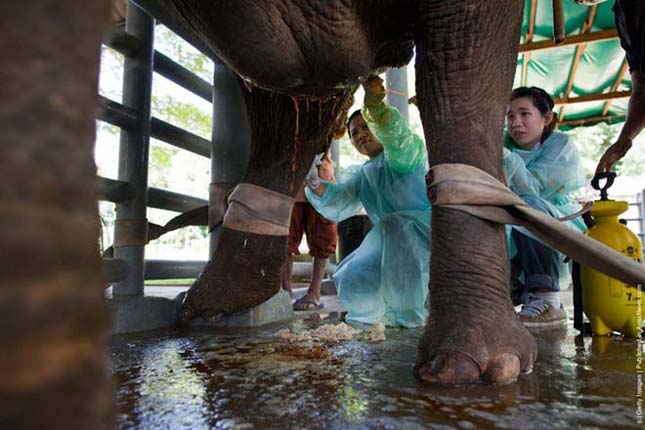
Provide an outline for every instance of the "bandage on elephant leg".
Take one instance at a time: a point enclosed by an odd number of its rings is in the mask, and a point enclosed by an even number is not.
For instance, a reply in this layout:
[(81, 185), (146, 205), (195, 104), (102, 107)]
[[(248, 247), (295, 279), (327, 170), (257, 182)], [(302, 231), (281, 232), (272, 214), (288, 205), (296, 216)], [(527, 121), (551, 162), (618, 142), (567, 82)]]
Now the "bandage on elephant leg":
[[(284, 206), (285, 199), (294, 198), (302, 186), (306, 174), (315, 155), (327, 149), (336, 128), (342, 123), (348, 107), (351, 90), (339, 90), (337, 96), (324, 100), (313, 100), (295, 98), (270, 92), (259, 88), (248, 89), (242, 86), (251, 129), (251, 154), (246, 174), (237, 190), (229, 198), (229, 207), (224, 217), (224, 229), (217, 249), (202, 273), (188, 292), (183, 306), (182, 319), (187, 321), (197, 316), (202, 316), (208, 319), (220, 314), (244, 310), (258, 305), (275, 295), (281, 289), (280, 270), (286, 257), (287, 241), (290, 207), (285, 219), (272, 219), (271, 222), (286, 226), (286, 232), (280, 233), (279, 229), (266, 234), (259, 234), (266, 225), (261, 208), (254, 212), (258, 216), (241, 217), (249, 207), (257, 203), (256, 199), (248, 197), (248, 190), (265, 199), (267, 207), (273, 204), (267, 196), (272, 196)], [(237, 191), (240, 196), (239, 204), (233, 204)]]
[[(460, 2), (422, 2), (417, 33), (416, 82), (419, 107), (428, 146), (430, 167), (442, 163), (462, 163), (475, 166), (497, 178), (501, 176), (502, 134), (503, 120), (512, 84), (522, 13), (522, 3), (512, 0), (493, 2), (467, 0)], [(432, 217), (432, 246), (429, 315), (424, 334), (420, 342), (415, 372), (422, 381), (448, 385), (483, 382), (508, 382), (532, 368), (537, 352), (535, 341), (515, 316), (510, 301), (508, 264), (506, 260), (504, 227), (451, 209), (434, 206)], [(428, 193), (431, 202), (436, 194), (429, 188)]]

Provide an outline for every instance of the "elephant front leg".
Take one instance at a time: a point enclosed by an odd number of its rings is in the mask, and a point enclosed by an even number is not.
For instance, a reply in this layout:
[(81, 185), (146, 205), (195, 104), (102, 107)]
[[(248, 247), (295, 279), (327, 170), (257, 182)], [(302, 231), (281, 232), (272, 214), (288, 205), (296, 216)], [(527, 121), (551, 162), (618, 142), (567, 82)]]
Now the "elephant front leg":
[(279, 273), (286, 256), (289, 221), (293, 200), (301, 188), (306, 174), (315, 155), (327, 149), (339, 119), (345, 116), (349, 91), (344, 91), (327, 101), (313, 101), (280, 95), (256, 88), (250, 91), (243, 87), (251, 131), (251, 155), (246, 175), (229, 197), (228, 208), (224, 216), (223, 229), (217, 249), (203, 271), (188, 292), (182, 308), (182, 320), (188, 321), (200, 315), (210, 321), (222, 314), (244, 310), (259, 305), (277, 293), (281, 287)]
[[(421, 1), (420, 20), (416, 30), (417, 50), (417, 94), (429, 153), (430, 167), (442, 163), (462, 163), (475, 166), (496, 177), (501, 177), (502, 133), (504, 112), (508, 103), (516, 58), (523, 3), (516, 0), (487, 1), (479, 0), (456, 1)], [(455, 210), (434, 206), (432, 218), (432, 245), (429, 318), (420, 344), (415, 371), (421, 380), (445, 384), (456, 384), (482, 382), (508, 382), (531, 369), (536, 356), (536, 342), (515, 316), (510, 300), (508, 264), (505, 249), (504, 227)]]

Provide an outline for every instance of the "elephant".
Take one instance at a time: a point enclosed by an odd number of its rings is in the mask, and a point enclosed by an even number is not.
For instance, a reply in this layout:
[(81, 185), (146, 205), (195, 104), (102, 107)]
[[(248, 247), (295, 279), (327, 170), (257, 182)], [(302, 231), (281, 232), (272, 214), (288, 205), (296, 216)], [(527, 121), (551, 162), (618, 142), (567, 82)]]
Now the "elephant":
[[(253, 89), (244, 92), (250, 115), (253, 154), (244, 183), (256, 184), (293, 197), (314, 154), (323, 151), (326, 139), (315, 139), (296, 150), (297, 135), (292, 129), (308, 130), (311, 115), (316, 116), (317, 103), (308, 115), (302, 100), (326, 100), (346, 97), (347, 89), (376, 71), (407, 64), (416, 48), (416, 80), (418, 104), (425, 133), (430, 167), (444, 162), (470, 164), (497, 178), (501, 178), (501, 147), (504, 112), (512, 82), (524, 2), (468, 0), (457, 2), (434, 0), (410, 0), (402, 1), (332, 0), (325, 2), (286, 0), (260, 4), (253, 0), (230, 2), (159, 0), (142, 0), (143, 7), (162, 7), (201, 39)], [(450, 209), (435, 206), (432, 217), (432, 248), (429, 314), (414, 370), (421, 380), (445, 384), (510, 381), (531, 369), (536, 357), (536, 342), (515, 317), (509, 298), (509, 276), (506, 259), (504, 227)], [(185, 298), (182, 317), (187, 321), (197, 316), (216, 318), (219, 314), (239, 311), (261, 303), (280, 290), (278, 271), (283, 259), (286, 236), (255, 234), (225, 227), (218, 250)], [(281, 174), (276, 174), (278, 163), (266, 166), (267, 152), (259, 147), (272, 147), (263, 135), (266, 128), (292, 152), (291, 172), (283, 157)], [(321, 134), (326, 135), (335, 113), (330, 106), (329, 116), (318, 124)], [(263, 97), (273, 100), (275, 113), (262, 106)], [(284, 95), (264, 95), (264, 91), (277, 91)], [(264, 119), (254, 113), (261, 108), (265, 113)], [(288, 117), (278, 117), (284, 109)]]
[[(108, 310), (104, 296), (96, 238), (99, 233), (92, 152), (100, 41), (109, 24), (110, 0), (96, 1), (81, 8), (72, 0), (44, 0), (28, 8), (14, 1), (1, 3), (2, 107), (0, 114), (4, 153), (0, 160), (2, 191), (0, 243), (12, 252), (2, 252), (0, 300), (3, 345), (10, 354), (0, 356), (2, 423), (11, 428), (111, 428), (113, 413), (102, 348), (109, 330)], [(251, 160), (244, 180), (248, 190), (264, 189), (284, 206), (298, 190), (314, 155), (323, 151), (354, 87), (371, 73), (408, 63), (416, 49), (417, 96), (431, 165), (458, 162), (474, 166), (499, 179), (502, 175), (502, 123), (517, 56), (523, 3), (516, 0), (383, 0), (275, 1), (137, 0), (143, 8), (165, 10), (192, 31), (240, 76), (252, 132)], [(429, 315), (414, 368), (421, 381), (444, 384), (512, 381), (532, 368), (536, 355), (536, 342), (515, 317), (510, 301), (504, 227), (451, 209), (438, 207), (433, 212)], [(286, 235), (256, 233), (225, 227), (217, 250), (203, 274), (189, 290), (183, 308), (183, 319), (239, 311), (263, 302), (280, 290), (279, 270), (286, 255)], [(51, 410), (66, 418), (65, 424), (51, 421)], [(42, 400), (48, 406), (31, 414), (31, 407)]]

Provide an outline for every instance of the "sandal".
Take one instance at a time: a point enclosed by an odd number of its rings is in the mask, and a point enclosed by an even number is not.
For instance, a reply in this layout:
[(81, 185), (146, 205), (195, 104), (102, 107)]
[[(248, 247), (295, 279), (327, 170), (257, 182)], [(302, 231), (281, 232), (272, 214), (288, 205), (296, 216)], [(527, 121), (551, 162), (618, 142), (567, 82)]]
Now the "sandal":
[(324, 304), (313, 300), (307, 299), (303, 297), (297, 300), (293, 304), (293, 311), (305, 311), (318, 310), (324, 308)]

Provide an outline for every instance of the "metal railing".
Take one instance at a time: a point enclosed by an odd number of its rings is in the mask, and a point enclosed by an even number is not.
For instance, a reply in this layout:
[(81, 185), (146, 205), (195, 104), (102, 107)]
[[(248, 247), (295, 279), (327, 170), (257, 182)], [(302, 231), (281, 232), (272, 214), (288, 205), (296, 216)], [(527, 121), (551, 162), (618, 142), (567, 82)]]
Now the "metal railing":
[[(154, 49), (154, 18), (130, 1), (125, 28), (113, 27), (103, 40), (103, 44), (124, 55), (123, 104), (99, 96), (98, 119), (120, 128), (121, 142), (119, 154), (119, 180), (97, 177), (99, 199), (116, 203), (117, 222), (146, 221), (146, 207), (183, 212), (208, 204), (207, 200), (148, 186), (147, 178), (149, 137), (155, 138), (176, 147), (207, 158), (211, 158), (211, 141), (150, 115), (153, 71), (212, 104), (213, 86), (170, 58)], [(138, 296), (143, 295), (143, 279), (160, 279), (194, 277), (204, 262), (182, 261), (143, 260), (144, 240), (140, 239), (135, 245), (115, 246), (115, 258), (105, 258), (103, 264), (107, 282), (114, 283), (113, 294), (117, 295)], [(115, 227), (115, 242), (119, 235), (118, 227)]]

